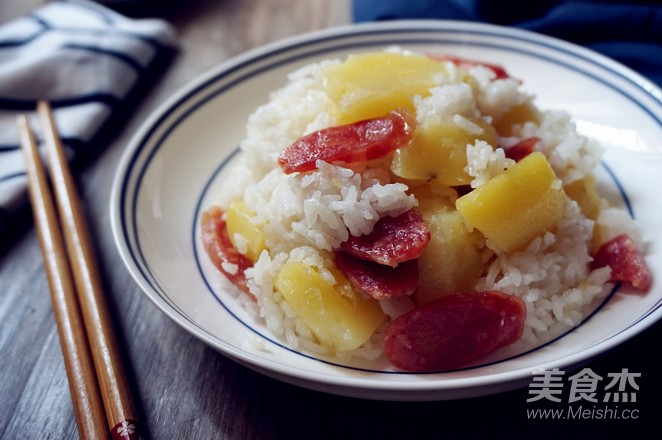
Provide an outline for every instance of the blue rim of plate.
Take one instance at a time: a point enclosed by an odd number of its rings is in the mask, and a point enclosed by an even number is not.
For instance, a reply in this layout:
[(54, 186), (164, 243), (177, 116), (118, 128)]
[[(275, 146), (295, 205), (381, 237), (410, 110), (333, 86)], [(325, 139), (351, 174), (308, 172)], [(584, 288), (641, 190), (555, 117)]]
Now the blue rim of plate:
[[(535, 47), (543, 47), (564, 56), (569, 56), (617, 77), (647, 96), (662, 108), (662, 100), (655, 86), (638, 75), (628, 71), (621, 72), (622, 66), (615, 64), (616, 68), (608, 67), (609, 60), (579, 47), (551, 38), (524, 31), (477, 24), (447, 23), (425, 21), (413, 26), (401, 25), (358, 25), (339, 33), (320, 32), (304, 36), (306, 40), (292, 39), (248, 53), (185, 92), (167, 107), (127, 152), (124, 171), (120, 178), (119, 214), (121, 229), (131, 259), (143, 279), (160, 299), (195, 327), (200, 327), (171, 300), (159, 284), (142, 252), (135, 216), (138, 194), (142, 179), (163, 142), (174, 129), (198, 108), (240, 83), (276, 67), (335, 51), (394, 45), (405, 47), (415, 45), (452, 45), (470, 47), (480, 47), (520, 53), (529, 57), (540, 59), (578, 73), (611, 88), (636, 105), (662, 128), (662, 117), (622, 88), (572, 64), (535, 52)], [(197, 229), (204, 196), (216, 176), (239, 151), (235, 148), (222, 162), (209, 178), (197, 202), (192, 224), (192, 244), (199, 273), (210, 292), (231, 316), (257, 335), (288, 351), (313, 360), (340, 367), (367, 372), (390, 374), (421, 374), (408, 372), (359, 368), (329, 361), (297, 351), (262, 333), (236, 316), (216, 293), (204, 274), (198, 256)], [(618, 332), (581, 350), (586, 353), (591, 347), (600, 345), (626, 332), (656, 312), (662, 305), (661, 298), (636, 320)], [(538, 350), (562, 338), (573, 331), (576, 327), (541, 345), (504, 359), (452, 371), (470, 370), (505, 362)], [(526, 49), (493, 42), (474, 42), (461, 39), (466, 35), (498, 38), (534, 46)], [(623, 186), (608, 165), (602, 165), (616, 186), (630, 214), (634, 217), (633, 209)], [(618, 283), (597, 308), (582, 320), (578, 327), (582, 325), (598, 312), (620, 288)], [(127, 192), (130, 179), (138, 173), (133, 195)], [(345, 41), (366, 36), (380, 36), (375, 41)], [(455, 38), (430, 36), (431, 33), (455, 34)], [(167, 121), (176, 111), (186, 108), (174, 121)], [(417, 37), (397, 38), (402, 34), (427, 34)], [(151, 140), (159, 129), (164, 130), (155, 143)], [(127, 200), (130, 200), (131, 217), (127, 216)], [(447, 373), (451, 371), (432, 371), (423, 374)], [(133, 240), (138, 248), (133, 249), (129, 244)]]

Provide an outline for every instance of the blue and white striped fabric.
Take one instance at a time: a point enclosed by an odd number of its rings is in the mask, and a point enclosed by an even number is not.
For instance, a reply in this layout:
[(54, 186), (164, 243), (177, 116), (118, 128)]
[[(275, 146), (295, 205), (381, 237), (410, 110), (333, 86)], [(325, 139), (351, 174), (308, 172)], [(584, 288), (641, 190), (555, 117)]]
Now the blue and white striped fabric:
[(173, 29), (164, 21), (155, 19), (132, 20), (124, 17), (97, 4), (84, 1), (60, 1), (46, 4), (29, 15), (0, 26), (0, 234), (4, 234), (5, 227), (16, 212), (27, 203), (27, 186), (22, 154), (19, 147), (15, 120), (18, 114), (34, 111), (37, 100), (44, 99), (50, 101), (63, 143), (72, 159), (104, 145), (101, 137), (123, 120), (131, 104), (162, 70), (174, 51), (175, 37)]

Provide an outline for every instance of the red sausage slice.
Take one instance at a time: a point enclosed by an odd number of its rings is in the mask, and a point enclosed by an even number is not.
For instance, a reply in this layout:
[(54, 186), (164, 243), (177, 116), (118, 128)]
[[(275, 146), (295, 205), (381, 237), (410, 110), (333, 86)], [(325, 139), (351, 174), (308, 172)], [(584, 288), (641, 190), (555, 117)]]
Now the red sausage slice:
[(519, 161), (533, 152), (537, 143), (540, 142), (540, 138), (532, 137), (521, 140), (513, 146), (505, 148), (504, 150), (506, 157), (514, 160), (517, 162)]
[(437, 371), (454, 369), (464, 367), (490, 352), (515, 342), (522, 334), (526, 311), (523, 301), (518, 298), (496, 291), (463, 293), (441, 297), (393, 320), (385, 331), (384, 351), (391, 363), (398, 368), (410, 371)]
[(336, 253), (335, 262), (337, 267), (348, 279), (355, 289), (378, 300), (410, 295), (415, 291), (418, 285), (418, 260), (411, 260), (400, 264), (396, 267), (390, 267), (357, 258), (348, 253), (340, 251)]
[(477, 66), (482, 66), (487, 68), (491, 70), (495, 75), (495, 79), (501, 79), (510, 78), (510, 76), (503, 67), (497, 65), (478, 61), (470, 60), (450, 55), (431, 54), (427, 55), (432, 59), (440, 61), (449, 61), (459, 67), (464, 69), (468, 69)]
[(396, 217), (384, 217), (378, 221), (370, 234), (356, 237), (352, 236), (346, 241), (341, 244), (341, 249), (357, 257), (388, 266), (396, 266), (400, 263), (417, 258), (422, 254), (430, 239), (430, 231), (419, 213), (412, 209)]
[(398, 148), (407, 144), (412, 138), (416, 124), (415, 120), (407, 111), (400, 109), (390, 112), (382, 117), (360, 121), (350, 124), (327, 128), (304, 136), (285, 149), (278, 158), (278, 163), (286, 173), (310, 171), (316, 169), (316, 161), (355, 163), (383, 157)]
[[(245, 292), (250, 294), (244, 272), (247, 268), (252, 267), (252, 262), (235, 248), (228, 235), (225, 219), (223, 217), (223, 211), (217, 207), (213, 207), (202, 214), (201, 225), (202, 229), (201, 236), (204, 248), (213, 263), (228, 279), (231, 282)], [(224, 263), (236, 265), (237, 271), (233, 273), (224, 267)]]
[(592, 268), (597, 268), (607, 266), (611, 268), (612, 281), (621, 281), (628, 282), (634, 287), (641, 291), (645, 292), (650, 289), (652, 282), (652, 275), (648, 267), (642, 254), (632, 239), (626, 234), (621, 234), (605, 243), (599, 248), (594, 257), (592, 264)]

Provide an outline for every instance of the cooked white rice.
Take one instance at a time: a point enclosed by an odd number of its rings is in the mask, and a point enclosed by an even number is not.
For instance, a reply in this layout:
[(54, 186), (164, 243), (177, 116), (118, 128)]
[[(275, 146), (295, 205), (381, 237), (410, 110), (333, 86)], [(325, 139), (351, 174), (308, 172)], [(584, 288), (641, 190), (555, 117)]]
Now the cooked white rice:
[[(400, 214), (418, 205), (405, 184), (392, 182), (380, 162), (348, 167), (319, 162), (317, 171), (286, 175), (276, 163), (278, 154), (302, 135), (335, 124), (323, 86), (322, 71), (339, 60), (306, 66), (290, 75), (290, 82), (271, 96), (271, 100), (250, 117), (239, 163), (232, 171), (232, 181), (237, 183), (220, 194), (219, 203), (225, 207), (232, 198), (241, 197), (254, 212), (256, 223), (263, 223), (268, 249), (246, 274), (251, 292), (257, 299), (257, 304), (245, 303), (265, 322), (268, 329), (292, 347), (319, 353), (327, 352), (273, 287), (273, 279), (284, 263), (298, 260), (315, 267), (330, 281), (334, 277), (327, 269), (332, 251), (351, 235), (368, 234), (380, 217)], [(600, 269), (589, 273), (590, 245), (594, 222), (584, 217), (575, 202), (570, 202), (557, 231), (535, 239), (525, 250), (509, 255), (502, 255), (488, 247), (485, 253), (493, 258), (484, 277), (479, 280), (476, 289), (495, 289), (520, 297), (528, 309), (523, 338), (533, 344), (549, 336), (551, 329), (566, 329), (581, 322), (587, 307), (608, 290), (609, 269)], [(488, 120), (532, 98), (519, 90), (519, 82), (511, 79), (494, 80), (491, 70), (480, 67), (470, 69), (477, 88), (465, 84), (453, 65), (448, 63), (449, 76), (439, 78), (439, 83), (426, 98), (414, 98), (418, 122), (430, 117), (447, 116), (466, 131), (476, 133), (483, 129), (468, 119), (480, 117)], [(578, 134), (568, 114), (557, 111), (544, 112), (540, 125), (529, 123), (515, 129), (515, 136), (523, 138), (536, 136), (543, 140), (537, 146), (549, 159), (552, 166), (563, 183), (569, 183), (591, 173), (599, 162), (600, 148), (592, 141)], [(513, 164), (501, 148), (496, 149), (483, 140), (467, 146), (468, 172), (473, 178), (472, 187), (478, 187)], [(598, 221), (604, 223), (613, 236), (619, 231), (637, 231), (631, 219), (620, 210), (604, 209)], [(358, 350), (340, 355), (374, 358), (381, 354), (380, 331)], [(395, 317), (414, 307), (409, 297), (381, 301), (387, 316)], [(505, 145), (512, 140), (500, 139)]]

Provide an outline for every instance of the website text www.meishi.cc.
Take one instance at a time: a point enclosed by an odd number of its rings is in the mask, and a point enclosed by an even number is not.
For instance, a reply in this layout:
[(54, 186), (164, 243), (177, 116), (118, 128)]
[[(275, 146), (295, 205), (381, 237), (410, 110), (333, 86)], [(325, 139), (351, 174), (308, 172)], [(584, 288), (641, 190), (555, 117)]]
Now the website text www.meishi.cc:
[(639, 409), (635, 408), (620, 408), (617, 406), (612, 407), (608, 406), (587, 406), (581, 405), (576, 407), (570, 406), (566, 408), (528, 408), (526, 411), (527, 419), (532, 420), (637, 420), (639, 417)]

